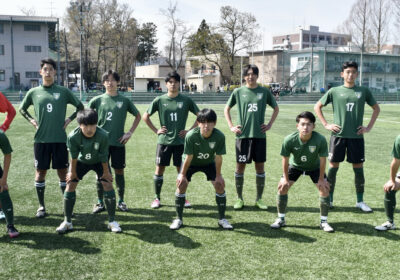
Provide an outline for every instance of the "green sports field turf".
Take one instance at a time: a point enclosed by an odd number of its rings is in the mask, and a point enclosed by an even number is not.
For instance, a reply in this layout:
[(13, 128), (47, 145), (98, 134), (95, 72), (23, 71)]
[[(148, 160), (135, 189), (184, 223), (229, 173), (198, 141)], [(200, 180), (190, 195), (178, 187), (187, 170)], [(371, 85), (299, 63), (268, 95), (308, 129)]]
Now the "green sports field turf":
[[(312, 109), (313, 105), (281, 105), (278, 118), (267, 137), (266, 186), (264, 196), (269, 208), (266, 212), (253, 207), (256, 193), (254, 165), (249, 165), (246, 170), (244, 190), (245, 208), (241, 211), (234, 211), (232, 206), (236, 197), (233, 176), (235, 164), (234, 136), (229, 130), (223, 115), (223, 105), (200, 105), (200, 108), (211, 107), (218, 112), (217, 127), (226, 134), (227, 150), (223, 165), (228, 204), (227, 217), (234, 227), (235, 231), (223, 231), (218, 228), (214, 190), (203, 174), (194, 175), (187, 194), (194, 208), (184, 211), (184, 228), (172, 232), (168, 227), (175, 215), (174, 198), (176, 171), (172, 166), (166, 169), (162, 194), (162, 208), (153, 211), (149, 206), (153, 198), (154, 157), (156, 146), (156, 137), (142, 121), (127, 146), (126, 191), (126, 202), (130, 209), (128, 213), (117, 212), (117, 219), (124, 232), (120, 234), (112, 234), (106, 230), (107, 214), (91, 214), (92, 207), (96, 200), (95, 173), (89, 173), (78, 186), (73, 232), (63, 235), (56, 234), (55, 229), (62, 221), (63, 204), (56, 174), (50, 169), (46, 182), (46, 205), (49, 216), (44, 219), (36, 219), (34, 215), (38, 206), (34, 184), (33, 151), (33, 127), (18, 114), (7, 133), (14, 149), (12, 164), (8, 182), (14, 205), (15, 224), (22, 235), (13, 241), (5, 233), (5, 223), (1, 220), (0, 228), (4, 233), (0, 238), (0, 279), (398, 279), (400, 270), (396, 264), (400, 256), (399, 244), (400, 231), (376, 232), (373, 227), (385, 221), (382, 186), (389, 176), (390, 155), (394, 139), (400, 132), (399, 105), (381, 105), (381, 114), (373, 130), (365, 136), (366, 144), (366, 161), (365, 166), (366, 186), (365, 200), (375, 211), (371, 214), (364, 214), (355, 208), (355, 193), (351, 164), (343, 163), (339, 170), (335, 194), (335, 209), (329, 213), (329, 223), (337, 230), (332, 235), (319, 230), (319, 207), (318, 192), (308, 177), (301, 177), (289, 193), (287, 227), (281, 230), (273, 230), (268, 227), (276, 217), (275, 195), (277, 183), (281, 174), (280, 146), (284, 137), (295, 130), (295, 117), (299, 112)], [(328, 120), (332, 120), (331, 110), (329, 106), (323, 110)], [(329, 137), (318, 121), (316, 130)], [(368, 107), (365, 114), (365, 124), (369, 119), (372, 111)], [(148, 106), (139, 105), (138, 109), (143, 113)], [(194, 122), (193, 114), (188, 121), (187, 128)], [(67, 129), (72, 130), (76, 125), (75, 120)], [(155, 114), (152, 119), (158, 126), (158, 118)], [(127, 121), (127, 128), (133, 122), (130, 116)], [(271, 109), (267, 109), (267, 116), (271, 115)], [(236, 108), (232, 114), (236, 118)], [(400, 217), (397, 210), (395, 218)]]

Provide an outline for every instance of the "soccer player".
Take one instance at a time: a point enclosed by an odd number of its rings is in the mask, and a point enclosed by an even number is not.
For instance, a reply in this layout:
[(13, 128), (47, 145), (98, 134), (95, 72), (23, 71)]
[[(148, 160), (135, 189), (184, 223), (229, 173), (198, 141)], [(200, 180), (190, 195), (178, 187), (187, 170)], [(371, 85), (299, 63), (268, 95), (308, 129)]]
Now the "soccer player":
[(218, 208), (219, 218), (218, 225), (224, 229), (234, 229), (225, 218), (226, 200), (225, 187), (225, 183), (221, 173), (222, 159), (222, 155), (226, 153), (225, 142), (225, 136), (221, 131), (215, 128), (217, 117), (216, 113), (210, 109), (202, 109), (197, 116), (197, 121), (198, 127), (188, 132), (185, 138), (183, 162), (181, 169), (176, 182), (177, 187), (175, 195), (175, 201), (177, 217), (170, 226), (170, 229), (176, 230), (183, 226), (182, 220), (185, 197), (186, 190), (193, 174), (197, 172), (202, 172), (207, 176), (207, 180), (211, 182), (215, 189), (216, 193), (216, 201)]
[[(68, 164), (68, 153), (66, 145), (66, 134), (65, 129), (70, 122), (76, 117), (76, 113), (84, 108), (83, 104), (77, 99), (69, 89), (55, 84), (54, 79), (56, 72), (56, 65), (55, 61), (49, 58), (41, 59), (40, 67), (41, 65), (40, 74), (43, 80), (43, 85), (29, 90), (22, 102), (19, 111), (36, 129), (36, 133), (34, 139), (34, 156), (36, 172), (35, 173), (35, 185), (39, 202), (39, 207), (35, 217), (42, 218), (46, 216), (46, 212), (44, 196), (45, 190), (45, 179), (47, 171), (50, 167), (50, 162), (52, 162), (52, 168), (57, 170), (61, 191), (64, 192), (66, 185), (66, 179)], [(66, 119), (65, 118), (68, 103), (76, 107), (76, 111)], [(37, 121), (32, 117), (27, 109), (33, 104)]]
[(85, 109), (78, 112), (77, 121), (79, 126), (68, 135), (67, 145), (71, 156), (71, 162), (70, 171), (67, 177), (67, 187), (64, 193), (64, 220), (56, 230), (60, 234), (73, 230), (71, 219), (76, 198), (75, 190), (80, 180), (91, 170), (95, 171), (98, 179), (101, 183), (104, 189), (104, 199), (109, 218), (108, 228), (114, 233), (121, 232), (121, 228), (115, 220), (115, 215), (116, 201), (115, 192), (112, 185), (112, 176), (108, 166), (109, 138), (107, 132), (101, 128), (97, 126), (98, 118), (97, 112), (92, 109)]
[[(330, 167), (328, 171), (328, 181), (330, 184), (330, 207), (333, 208), (333, 197), (336, 181), (336, 176), (339, 168), (339, 164), (344, 161), (345, 155), (347, 151), (347, 161), (352, 164), (355, 176), (355, 184), (357, 200), (356, 207), (365, 212), (372, 212), (372, 209), (363, 201), (364, 187), (365, 181), (363, 167), (363, 163), (365, 160), (364, 134), (371, 130), (380, 112), (380, 108), (369, 89), (365, 87), (357, 86), (355, 82), (358, 75), (358, 66), (354, 61), (343, 62), (341, 76), (344, 80), (344, 85), (331, 88), (316, 104), (314, 107), (315, 112), (326, 129), (332, 131), (329, 148), (329, 155)], [(329, 124), (322, 113), (322, 107), (327, 105), (332, 102), (334, 122)], [(364, 111), (365, 103), (372, 107), (373, 112), (370, 120), (367, 126), (363, 126)]]
[[(171, 158), (173, 156), (173, 164), (176, 168), (178, 173), (182, 162), (182, 156), (184, 148), (184, 139), (187, 132), (185, 129), (189, 111), (196, 115), (199, 110), (197, 106), (192, 99), (179, 93), (180, 76), (176, 71), (168, 73), (165, 79), (168, 93), (155, 98), (147, 110), (143, 115), (143, 119), (152, 131), (158, 135), (157, 149), (156, 154), (156, 167), (155, 174), (153, 178), (155, 194), (155, 198), (151, 204), (151, 208), (155, 209), (161, 207), (160, 196), (163, 183), (163, 176), (166, 166), (169, 166)], [(152, 122), (150, 118), (155, 112), (158, 112), (161, 127), (157, 129)], [(186, 200), (185, 207), (190, 207), (190, 203)], [(196, 121), (189, 130), (197, 126)]]
[[(140, 122), (141, 116), (134, 104), (126, 97), (117, 92), (120, 76), (115, 72), (110, 70), (102, 75), (102, 82), (106, 89), (106, 93), (94, 98), (89, 102), (88, 106), (97, 111), (99, 117), (98, 126), (107, 131), (109, 136), (109, 160), (111, 157), (111, 166), (114, 170), (119, 199), (117, 207), (122, 211), (128, 211), (126, 203), (124, 202), (125, 184), (124, 169), (126, 165), (125, 159), (126, 155), (125, 145), (129, 140)], [(93, 209), (93, 213), (98, 213), (105, 210), (103, 198), (103, 187), (100, 181), (97, 181), (98, 202)], [(125, 122), (128, 112), (135, 117), (134, 121), (128, 132), (124, 133)]]
[(384, 199), (385, 213), (386, 211), (387, 221), (381, 225), (375, 227), (376, 230), (381, 231), (391, 230), (396, 228), (394, 222), (394, 213), (396, 205), (396, 193), (400, 188), (400, 174), (397, 174), (400, 166), (400, 135), (396, 137), (393, 147), (392, 153), (393, 159), (391, 163), (390, 170), (390, 178), (383, 187), (385, 194)]
[[(230, 97), (224, 110), (225, 117), (232, 132), (236, 134), (236, 161), (235, 182), (238, 198), (234, 205), (234, 209), (238, 210), (243, 208), (244, 202), (242, 193), (243, 189), (245, 166), (253, 161), (255, 162), (257, 194), (256, 199), (256, 206), (261, 209), (267, 209), (267, 205), (262, 199), (262, 195), (264, 190), (265, 178), (264, 164), (266, 160), (266, 133), (272, 126), (279, 112), (279, 108), (272, 93), (266, 88), (258, 85), (257, 82), (259, 70), (257, 66), (253, 65), (249, 65), (243, 70), (243, 74), (246, 85), (234, 90)], [(231, 117), (230, 110), (237, 103), (238, 109), (237, 125), (233, 125)], [(267, 104), (274, 108), (269, 123), (265, 124), (265, 113)]]
[[(16, 114), (15, 108), (13, 106), (4, 95), (0, 92), (0, 113), (7, 113), (6, 117), (3, 123), (0, 127), (0, 133), (3, 133), (8, 129)], [(1, 202), (0, 204), (0, 219), (5, 219), (5, 215), (1, 208)]]
[(3, 166), (3, 170), (0, 165), (0, 201), (5, 216), (7, 227), (7, 232), (10, 237), (13, 238), (17, 237), (20, 234), (14, 226), (13, 221), (14, 217), (13, 212), (13, 206), (12, 201), (9, 194), (7, 182), (8, 173), (11, 161), (11, 157), (12, 149), (8, 139), (4, 132), (0, 131), (0, 148), (4, 156)]
[(320, 228), (327, 232), (334, 232), (333, 228), (327, 223), (327, 219), (329, 208), (329, 184), (325, 176), (326, 159), (328, 152), (327, 143), (325, 137), (314, 130), (315, 126), (315, 116), (310, 112), (306, 111), (299, 114), (296, 118), (297, 126), (297, 131), (285, 137), (281, 150), (283, 173), (282, 177), (278, 185), (277, 203), (278, 217), (272, 225), (271, 223), (271, 228), (276, 229), (286, 226), (285, 216), (288, 197), (288, 191), (301, 175), (308, 175), (319, 191), (320, 197), (320, 213), (321, 217), (320, 224)]

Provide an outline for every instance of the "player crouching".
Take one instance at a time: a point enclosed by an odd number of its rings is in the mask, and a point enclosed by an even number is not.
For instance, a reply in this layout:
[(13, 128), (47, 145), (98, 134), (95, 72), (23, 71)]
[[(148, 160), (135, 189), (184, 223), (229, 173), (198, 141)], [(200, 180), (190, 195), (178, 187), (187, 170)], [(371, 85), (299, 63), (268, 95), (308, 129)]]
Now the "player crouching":
[(288, 192), (290, 188), (302, 174), (309, 176), (319, 191), (320, 195), (320, 209), (321, 219), (320, 228), (326, 232), (332, 232), (335, 230), (327, 223), (327, 219), (329, 208), (329, 184), (325, 176), (326, 159), (328, 152), (326, 138), (317, 132), (313, 131), (315, 127), (315, 116), (310, 112), (306, 111), (301, 113), (296, 117), (297, 127), (297, 131), (285, 137), (281, 151), (283, 171), (283, 175), (278, 185), (277, 203), (278, 217), (275, 222), (271, 224), (271, 228), (276, 229), (286, 226), (285, 215), (288, 198)]
[(181, 169), (176, 182), (177, 187), (175, 200), (177, 217), (170, 226), (170, 229), (176, 230), (183, 226), (182, 218), (185, 201), (185, 196), (186, 190), (193, 174), (200, 171), (206, 174), (207, 180), (211, 182), (215, 189), (216, 193), (216, 201), (218, 208), (219, 218), (218, 225), (224, 229), (230, 230), (234, 228), (225, 218), (226, 201), (225, 188), (225, 183), (221, 173), (222, 159), (222, 155), (226, 153), (225, 140), (224, 134), (219, 130), (215, 128), (217, 117), (216, 113), (211, 109), (203, 109), (198, 113), (197, 118), (198, 127), (188, 132), (185, 138), (183, 162)]
[(108, 212), (109, 218), (108, 228), (113, 232), (117, 233), (122, 231), (119, 225), (115, 220), (115, 215), (116, 201), (115, 192), (112, 185), (112, 177), (108, 165), (108, 154), (109, 148), (107, 132), (97, 126), (98, 117), (97, 112), (92, 109), (86, 109), (78, 112), (77, 121), (79, 126), (68, 135), (67, 144), (71, 157), (70, 171), (67, 177), (67, 187), (64, 194), (64, 211), (65, 219), (56, 230), (60, 234), (65, 233), (73, 229), (71, 218), (76, 198), (75, 190), (80, 180), (91, 170), (95, 171), (103, 186), (104, 192), (105, 204)]

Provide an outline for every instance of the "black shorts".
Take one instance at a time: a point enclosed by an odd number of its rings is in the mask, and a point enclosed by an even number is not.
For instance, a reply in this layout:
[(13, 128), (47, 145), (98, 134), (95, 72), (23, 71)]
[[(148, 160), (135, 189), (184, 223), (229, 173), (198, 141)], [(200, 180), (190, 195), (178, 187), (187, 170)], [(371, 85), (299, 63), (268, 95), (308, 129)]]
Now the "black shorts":
[(356, 164), (358, 163), (362, 163), (365, 161), (365, 157), (364, 138), (347, 138), (337, 137), (332, 135), (330, 139), (329, 156), (328, 158), (330, 162), (343, 162), (345, 157), (346, 151), (347, 149), (347, 162)]
[(186, 176), (187, 179), (190, 183), (192, 175), (197, 172), (202, 172), (206, 174), (208, 182), (209, 181), (215, 181), (216, 177), (216, 168), (215, 161), (214, 163), (204, 166), (190, 166), (187, 171)]
[(170, 164), (171, 157), (173, 157), (173, 165), (179, 167), (181, 166), (182, 161), (182, 157), (184, 149), (184, 145), (169, 145), (157, 144), (156, 157), (156, 165), (163, 166), (169, 166)]
[(236, 139), (236, 163), (251, 163), (252, 161), (257, 162), (266, 162), (266, 138), (244, 138), (242, 139)]
[[(288, 175), (290, 181), (292, 181), (296, 182), (301, 175), (308, 175), (311, 179), (314, 184), (317, 184), (319, 179), (320, 171), (320, 169), (319, 168), (315, 170), (309, 171), (303, 171), (292, 166), (289, 166)], [(326, 174), (324, 174), (324, 178), (326, 178)]]
[(50, 162), (52, 162), (52, 169), (61, 169), (68, 168), (69, 164), (68, 163), (68, 152), (67, 147), (65, 143), (34, 143), (34, 152), (35, 168), (39, 170), (48, 170), (50, 167)]
[(77, 163), (76, 172), (79, 180), (83, 180), (81, 179), (91, 170), (95, 171), (97, 175), (97, 178), (99, 178), (103, 176), (103, 170), (102, 163), (88, 164), (83, 163), (79, 161)]
[(126, 150), (124, 145), (123, 147), (117, 146), (109, 146), (109, 161), (111, 157), (111, 167), (115, 169), (124, 169), (126, 166)]

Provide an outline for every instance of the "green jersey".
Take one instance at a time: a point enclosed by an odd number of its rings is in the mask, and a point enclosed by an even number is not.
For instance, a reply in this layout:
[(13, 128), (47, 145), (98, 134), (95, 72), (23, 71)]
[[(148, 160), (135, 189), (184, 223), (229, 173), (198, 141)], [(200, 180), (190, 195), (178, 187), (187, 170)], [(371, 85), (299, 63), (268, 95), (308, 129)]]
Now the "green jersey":
[(344, 86), (338, 86), (330, 89), (320, 100), (321, 104), (325, 106), (332, 102), (334, 119), (333, 122), (343, 128), (337, 133), (332, 132), (333, 136), (347, 138), (363, 138), (363, 135), (357, 135), (358, 128), (363, 124), (364, 111), (365, 103), (371, 106), (375, 105), (377, 103), (369, 89), (365, 87), (355, 86), (352, 88), (348, 88)]
[(392, 154), (393, 157), (397, 159), (400, 159), (400, 135), (398, 135), (395, 140), (393, 147)]
[(108, 132), (99, 127), (97, 127), (96, 131), (93, 137), (89, 138), (85, 137), (81, 131), (80, 127), (78, 127), (69, 133), (68, 137), (67, 142), (68, 149), (71, 155), (71, 159), (77, 159), (81, 162), (87, 164), (103, 163), (108, 161), (109, 146), (108, 141)]
[(33, 104), (37, 120), (38, 126), (34, 139), (35, 143), (66, 143), (66, 133), (63, 128), (65, 121), (67, 107), (68, 103), (83, 109), (82, 103), (73, 94), (69, 89), (55, 84), (49, 87), (42, 86), (36, 87), (28, 91), (20, 106), (21, 109), (26, 110)]
[(278, 106), (273, 95), (267, 88), (259, 86), (253, 89), (243, 86), (242, 87), (235, 89), (232, 93), (227, 103), (228, 107), (232, 107), (236, 104), (238, 104), (238, 115), (237, 119), (238, 125), (241, 125), (242, 134), (236, 136), (239, 138), (266, 138), (266, 134), (261, 131), (261, 126), (265, 121), (265, 115), (267, 104), (274, 108)]
[(193, 155), (193, 158), (191, 162), (191, 166), (203, 166), (211, 164), (215, 161), (215, 155), (221, 155), (226, 154), (225, 137), (223, 133), (219, 129), (214, 128), (212, 133), (209, 138), (204, 138), (201, 134), (198, 126), (187, 133), (185, 140), (183, 160), (184, 161), (187, 155)]
[(97, 111), (99, 119), (98, 120), (98, 126), (106, 130), (109, 134), (109, 146), (121, 146), (119, 147), (125, 146), (120, 143), (118, 139), (122, 137), (124, 133), (124, 128), (127, 115), (127, 111), (131, 114), (136, 117), (139, 112), (135, 106), (128, 98), (124, 96), (119, 94), (116, 96), (111, 96), (105, 93), (90, 100), (88, 106), (93, 109)]
[(191, 98), (180, 94), (174, 98), (171, 98), (166, 94), (155, 98), (148, 108), (147, 113), (151, 115), (158, 111), (161, 126), (165, 126), (168, 130), (166, 134), (158, 134), (158, 144), (169, 145), (180, 145), (184, 144), (184, 139), (179, 136), (179, 132), (185, 129), (186, 123), (188, 116), (189, 111), (196, 115), (197, 115), (199, 109)]
[(310, 171), (318, 169), (320, 166), (320, 157), (327, 157), (328, 155), (327, 141), (326, 141), (325, 137), (317, 132), (313, 131), (310, 139), (305, 143), (302, 142), (300, 138), (299, 132), (297, 131), (285, 137), (281, 150), (281, 156), (286, 157), (290, 157), (289, 164), (300, 170), (305, 171)]
[(11, 152), (13, 151), (8, 138), (4, 132), (0, 132), (0, 149), (3, 151), (1, 152), (5, 155), (13, 153)]

